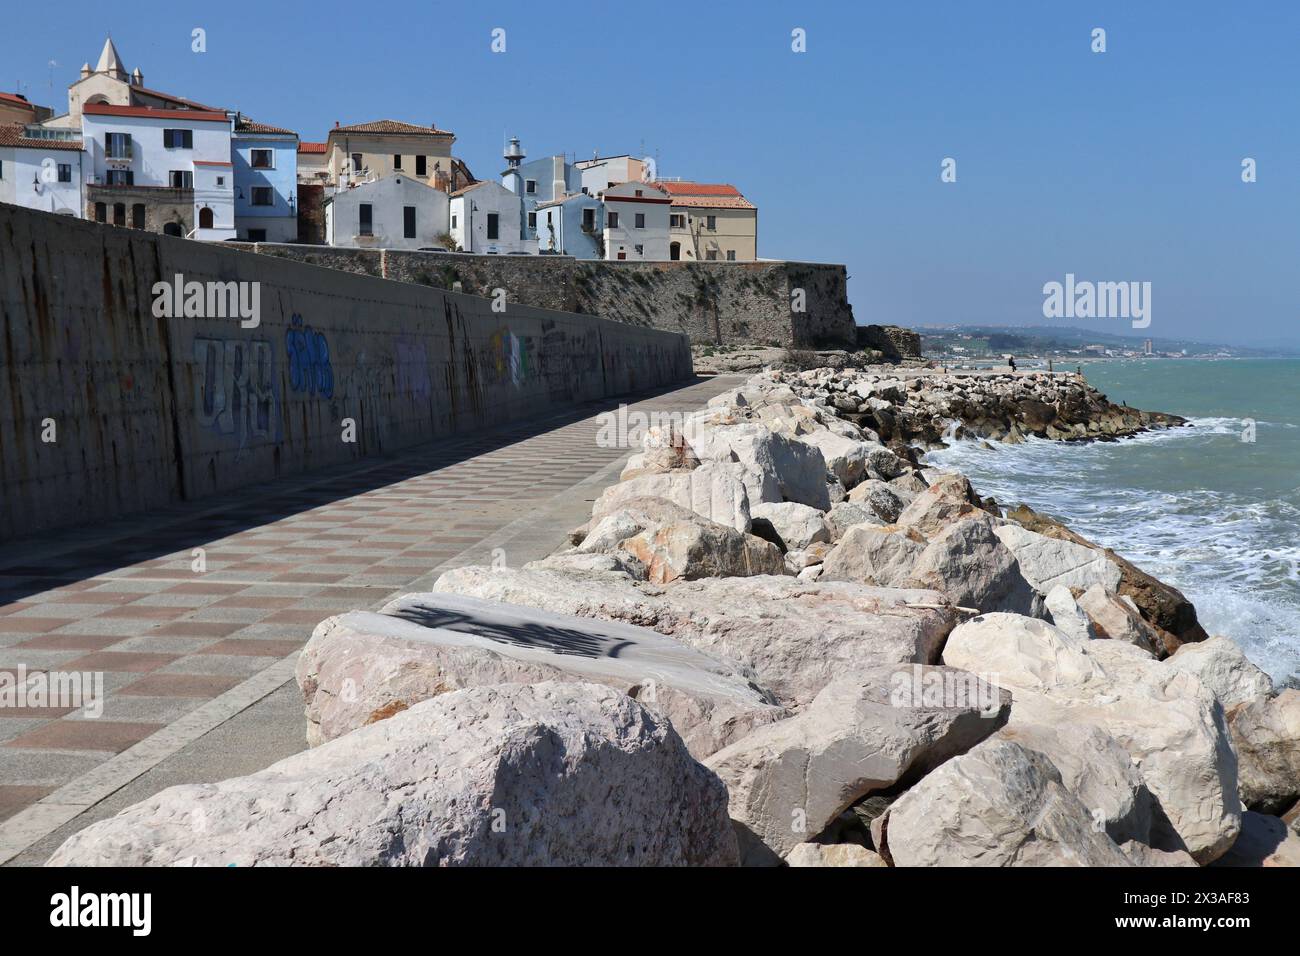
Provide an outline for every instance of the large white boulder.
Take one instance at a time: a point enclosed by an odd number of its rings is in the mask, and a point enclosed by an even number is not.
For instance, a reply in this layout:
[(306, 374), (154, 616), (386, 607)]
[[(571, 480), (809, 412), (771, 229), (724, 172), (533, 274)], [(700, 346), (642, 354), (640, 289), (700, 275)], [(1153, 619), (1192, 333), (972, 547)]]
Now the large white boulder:
[(1093, 814), (1063, 785), (1060, 773), (1047, 756), (1008, 739), (993, 738), (942, 765), (901, 796), (890, 808), (884, 823), (885, 855), (897, 866), (1130, 866), (1129, 860), (1104, 831), (1095, 826)]
[(883, 587), (907, 586), (913, 579), (913, 569), (927, 545), (924, 539), (914, 532), (892, 526), (879, 527), (862, 524), (850, 527), (828, 555), (823, 563), (823, 579), (849, 581)]
[(738, 462), (750, 505), (765, 502), (795, 501), (825, 511), (831, 504), (826, 481), (828, 472), (822, 453), (817, 448), (798, 439), (774, 432), (760, 423), (742, 423), (688, 428), (686, 434), (695, 452), (702, 462)]
[(1035, 723), (1021, 716), (1013, 709), (1011, 720), (996, 735), (1047, 756), (1060, 773), (1063, 786), (1087, 808), (1096, 826), (1102, 826), (1115, 843), (1122, 845), (1127, 841), (1149, 842), (1153, 815), (1152, 801), (1143, 779), (1126, 750), (1108, 733), (1096, 725), (1070, 722), (1059, 724)]
[(1096, 583), (1087, 587), (1076, 599), (1077, 607), (1089, 618), (1095, 637), (1121, 641), (1155, 654), (1163, 648), (1163, 642), (1158, 633), (1141, 615), (1131, 598), (1108, 591), (1102, 584)]
[(406, 594), (385, 606), (382, 613), (352, 612), (327, 619), (318, 626), (297, 661), (296, 677), (305, 697), (309, 744), (317, 745), (399, 712), (423, 700), (466, 687), (554, 680), (583, 680), (609, 685), (664, 713), (698, 758), (713, 753), (756, 726), (788, 715), (741, 670), (647, 628), (443, 593)]
[(785, 856), (785, 863), (791, 867), (833, 867), (886, 868), (887, 864), (880, 856), (873, 851), (857, 844), (821, 844), (808, 842), (799, 844)]
[(1115, 591), (1119, 586), (1121, 571), (1101, 550), (1086, 547), (1073, 542), (1045, 536), (1011, 523), (1003, 523), (994, 530), (997, 536), (1015, 556), (1020, 565), (1021, 575), (1042, 595), (1046, 595), (1054, 586), (1061, 585), (1070, 588), (1086, 588), (1098, 583), (1107, 591)]
[[(1010, 695), (970, 675), (950, 668), (895, 665), (860, 671), (855, 677), (832, 682), (796, 717), (762, 727), (706, 760), (728, 787), (730, 813), (736, 824), (743, 864), (775, 863), (797, 845), (818, 835), (842, 812), (865, 795), (917, 779), (951, 757), (966, 750), (994, 732), (1006, 718)], [(938, 685), (932, 700), (925, 694)]]
[(885, 589), (844, 582), (803, 581), (790, 577), (763, 576), (679, 581), (662, 588), (609, 574), (568, 574), (533, 568), (520, 569), (467, 567), (445, 572), (435, 584), (435, 590), (536, 607), (582, 616), (636, 623), (666, 634), (715, 658), (738, 662), (761, 686), (789, 706), (808, 702), (831, 680), (877, 663), (933, 663), (957, 617), (939, 593), (923, 590)]
[(279, 762), (255, 774), (211, 784), (175, 786), (73, 835), (54, 854), (47, 865), (154, 866), (452, 866), (729, 865), (737, 862), (735, 838), (726, 814), (727, 794), (719, 779), (692, 758), (668, 721), (612, 688), (594, 684), (545, 682), (473, 688), (438, 696), (395, 716)]
[(1268, 813), (1281, 813), (1300, 800), (1300, 690), (1289, 688), (1273, 698), (1255, 701), (1237, 707), (1231, 714), (1232, 737), (1239, 757), (1241, 799), (1248, 808)]
[(1068, 587), (1061, 585), (1056, 585), (1047, 592), (1044, 604), (1054, 626), (1076, 640), (1085, 641), (1098, 639), (1100, 635), (1090, 618), (1079, 606)]
[(728, 526), (740, 532), (748, 532), (750, 525), (750, 503), (740, 471), (735, 465), (722, 462), (710, 462), (689, 470), (642, 474), (606, 488), (594, 504), (592, 512), (593, 524), (608, 515), (624, 509), (629, 501), (647, 497), (662, 498), (702, 516), (707, 520)]
[(932, 537), (913, 565), (911, 576), (911, 586), (930, 588), (946, 594), (954, 604), (984, 612), (1032, 613), (1040, 603), (1032, 587), (1024, 578), (1016, 558), (1002, 543), (997, 535), (997, 519), (982, 511), (977, 511), (943, 525)]
[(866, 473), (869, 454), (874, 446), (870, 443), (843, 436), (821, 428), (799, 436), (800, 440), (817, 448), (821, 453), (829, 471), (846, 489), (853, 487), (863, 479)]
[(1163, 849), (1187, 849), (1201, 864), (1212, 861), (1230, 846), (1240, 827), (1236, 756), (1231, 745), (1223, 709), (1212, 693), (1193, 675), (1170, 668), (1135, 646), (1112, 640), (1078, 641), (1044, 622), (1013, 615), (985, 615), (955, 628), (943, 650), (944, 663), (981, 673), (1013, 692), (1015, 719), (1054, 726), (1070, 723), (1095, 725), (1110, 735), (1128, 752), (1154, 798), (1152, 844)]
[(1249, 660), (1237, 644), (1227, 637), (1215, 636), (1201, 642), (1184, 644), (1166, 660), (1167, 666), (1192, 673), (1218, 697), (1225, 710), (1267, 699), (1272, 693), (1272, 683), (1269, 676)]
[(829, 542), (831, 538), (830, 529), (826, 522), (823, 512), (809, 506), (794, 502), (769, 503), (765, 502), (751, 508), (751, 519), (762, 519), (768, 523), (787, 551), (805, 549), (815, 542)]
[(774, 544), (726, 525), (711, 521), (696, 512), (663, 498), (635, 497), (620, 500), (617, 510), (600, 514), (577, 549), (582, 552), (596, 552), (632, 556), (648, 581), (658, 583), (702, 577), (784, 573), (784, 562), (779, 548)]

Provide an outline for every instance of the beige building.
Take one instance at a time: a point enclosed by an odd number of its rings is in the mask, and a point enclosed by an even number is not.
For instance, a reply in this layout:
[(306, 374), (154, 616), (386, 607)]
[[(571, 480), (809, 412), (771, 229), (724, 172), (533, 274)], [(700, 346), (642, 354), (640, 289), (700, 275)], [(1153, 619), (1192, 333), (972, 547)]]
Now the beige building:
[(106, 41), (93, 71), (87, 62), (81, 69), (79, 79), (68, 88), (68, 113), (46, 120), (44, 125), (55, 128), (78, 129), (82, 126), (82, 110), (85, 105), (94, 104), (129, 107), (148, 107), (159, 109), (197, 110), (221, 112), (220, 108), (208, 106), (177, 96), (146, 87), (142, 73), (138, 67), (132, 73), (127, 72), (110, 37)]
[(348, 126), (336, 126), (330, 130), (326, 143), (325, 166), (327, 182), (337, 186), (375, 181), (394, 174), (399, 174), (446, 193), (472, 182), (465, 167), (451, 156), (451, 147), (455, 140), (454, 133), (431, 126), (422, 126), (391, 120), (381, 120)]
[(688, 261), (755, 261), (757, 257), (757, 209), (733, 185), (700, 183), (681, 181), (660, 181), (655, 184), (671, 197), (669, 224), (669, 259)]
[(297, 177), (300, 184), (324, 184), (329, 180), (328, 143), (300, 141), (297, 148)]
[(31, 104), (21, 93), (10, 93), (0, 92), (0, 124), (16, 123), (25, 125), (39, 122), (51, 116), (52, 111), (46, 107)]

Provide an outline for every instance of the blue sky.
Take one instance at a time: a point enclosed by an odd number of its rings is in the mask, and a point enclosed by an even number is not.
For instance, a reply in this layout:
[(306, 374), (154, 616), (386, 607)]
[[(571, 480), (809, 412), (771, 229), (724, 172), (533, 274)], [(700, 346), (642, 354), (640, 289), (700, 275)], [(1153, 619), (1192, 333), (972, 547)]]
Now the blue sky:
[[(1300, 342), (1300, 54), (1300, 3), (1278, 0), (1237, 4), (1166, 0), (878, 3), (665, 2), (642, 4), (230, 2), (218, 7), (171, 3), (108, 4), (60, 0), (57, 17), (1, 0), (0, 89), (21, 88), (32, 100), (66, 108), (66, 86), (111, 32), (128, 69), (142, 68), (146, 84), (296, 129), (304, 139), (323, 139), (330, 125), (384, 118), (438, 124), (457, 133), (455, 151), (481, 179), (499, 173), (504, 136), (519, 135), (529, 156), (629, 152), (656, 156), (661, 174), (734, 183), (758, 205), (761, 256), (847, 263), (858, 322), (1042, 324), (1042, 285), (1072, 272), (1080, 279), (1152, 282), (1152, 335), (1244, 343)], [(944, 157), (957, 159), (957, 183), (939, 181)], [(1257, 160), (1258, 182), (1241, 183), (1242, 158)], [(207, 53), (191, 52), (190, 30), (207, 30)], [(1090, 51), (1092, 28), (1106, 28), (1107, 52)], [(807, 53), (791, 52), (791, 29), (807, 31)], [(491, 53), (491, 30), (506, 29), (506, 53)], [(1092, 326), (1125, 333), (1128, 322), (1109, 318)]]

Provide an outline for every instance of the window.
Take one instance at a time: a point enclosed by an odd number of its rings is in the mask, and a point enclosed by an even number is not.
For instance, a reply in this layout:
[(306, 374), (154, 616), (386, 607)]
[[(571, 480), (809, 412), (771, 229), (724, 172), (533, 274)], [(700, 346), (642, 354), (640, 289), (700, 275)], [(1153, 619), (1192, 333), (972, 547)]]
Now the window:
[(710, 231), (716, 231), (716, 215), (710, 215), (706, 217), (706, 228)]
[(458, 226), (458, 216), (453, 214), (451, 217), (451, 228), (455, 230)]
[(109, 132), (105, 134), (105, 151), (108, 159), (130, 159), (132, 155), (130, 134)]
[(363, 167), (363, 154), (356, 153), (351, 154), (352, 166), (353, 172), (360, 172)]
[(0, 180), (4, 179), (3, 171), (4, 169), (2, 160), (0, 160)]
[(487, 239), (494, 240), (499, 238), (499, 215), (496, 213), (489, 213), (487, 216)]
[(706, 259), (710, 261), (717, 260), (717, 250), (708, 250), (706, 253)]
[(267, 238), (267, 230), (263, 229), (249, 229), (247, 232), (247, 239), (251, 242), (265, 242)]
[(425, 177), (427, 174), (427, 158), (423, 155), (417, 155), (415, 158), (415, 174), (419, 177)]
[(71, 165), (61, 163), (57, 165), (57, 177), (59, 183), (71, 183)]
[(225, 178), (224, 176), (216, 176), (216, 186), (220, 187), (224, 186), (224, 182)]
[(402, 155), (398, 154), (393, 154), (393, 166), (394, 170), (402, 170)]
[(142, 203), (135, 203), (132, 208), (132, 227), (138, 229), (144, 229), (146, 222), (146, 206)]
[(582, 226), (583, 230), (590, 232), (594, 230), (595, 226), (595, 209), (590, 207), (582, 209)]
[(623, 260), (627, 259), (626, 252), (621, 250), (617, 254), (617, 260)]
[(639, 256), (643, 255), (643, 245), (635, 245), (634, 247), (636, 252)]
[(372, 204), (367, 203), (363, 203), (359, 205), (359, 235), (364, 236), (373, 236)]
[(274, 168), (274, 151), (271, 149), (252, 149), (250, 152), (250, 166), (255, 169), (270, 169)]
[(205, 207), (200, 210), (199, 219), (199, 228), (204, 229), (210, 229), (214, 228), (214, 211), (209, 207)]
[(619, 220), (619, 213), (612, 211), (607, 213), (607, 228), (613, 229), (618, 228)]
[(736, 254), (735, 250), (727, 250), (727, 254), (726, 257), (728, 261), (736, 261)]
[(96, 202), (94, 208), (94, 221), (101, 223), (105, 223), (107, 220), (107, 215), (106, 204), (103, 202)]
[(682, 214), (674, 214), (670, 216), (670, 226), (673, 228), (680, 229), (685, 228), (685, 216)]
[(641, 213), (635, 213), (635, 228), (641, 229), (645, 229), (645, 214)]
[(112, 186), (131, 186), (134, 182), (132, 170), (108, 170), (106, 173), (106, 184)]
[(113, 224), (117, 226), (125, 226), (126, 222), (126, 208), (124, 203), (115, 203), (113, 209)]
[(537, 185), (536, 180), (525, 180), (525, 192), (529, 194), (535, 194)]
[(184, 170), (172, 170), (169, 175), (169, 179), (170, 185), (174, 188), (178, 188), (193, 189), (193, 175), (192, 171)]
[[(537, 224), (537, 216), (536, 212), (528, 212), (528, 225), (530, 229), (535, 229)], [(549, 219), (549, 213), (548, 215), (548, 221)]]
[(188, 129), (163, 129), (163, 144), (165, 148), (178, 148), (191, 149), (193, 145), (193, 131)]
[(266, 186), (253, 186), (250, 191), (251, 197), (250, 201), (252, 206), (258, 206), (269, 207), (274, 206), (274, 192), (272, 187)]
[(416, 225), (416, 207), (412, 206), (405, 206), (403, 211), (404, 213), (404, 238), (409, 239), (415, 239), (417, 234)]
[(643, 197), (643, 191), (640, 189), (636, 189), (635, 192), (635, 196), (638, 197)]

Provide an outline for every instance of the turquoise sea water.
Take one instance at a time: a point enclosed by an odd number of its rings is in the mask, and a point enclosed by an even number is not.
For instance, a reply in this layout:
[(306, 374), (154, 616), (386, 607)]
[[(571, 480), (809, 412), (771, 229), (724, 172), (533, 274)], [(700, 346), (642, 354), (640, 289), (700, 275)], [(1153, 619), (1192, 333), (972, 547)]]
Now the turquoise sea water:
[(1180, 588), (1193, 601), (1208, 632), (1229, 635), (1277, 681), (1300, 672), (1300, 360), (1163, 360), (1098, 362), (1084, 367), (1089, 382), (1113, 399), (1141, 408), (1175, 413), (1191, 419), (1194, 427), (1149, 433), (1116, 443), (1066, 444), (1038, 440), (986, 449), (971, 441), (929, 454), (929, 463), (964, 471), (980, 491), (1006, 505), (1022, 502), (1058, 517), (1089, 538), (1112, 547), (1154, 575)]

